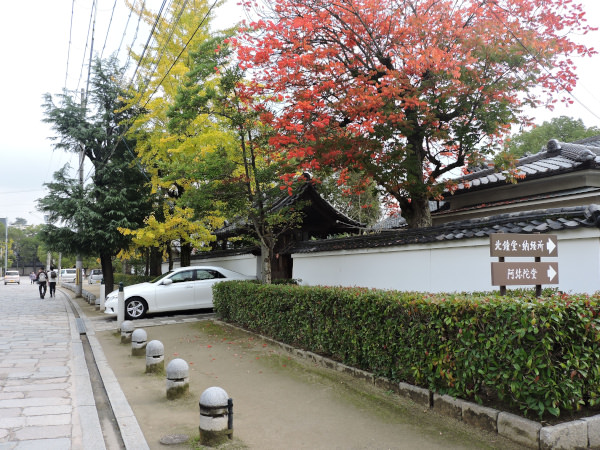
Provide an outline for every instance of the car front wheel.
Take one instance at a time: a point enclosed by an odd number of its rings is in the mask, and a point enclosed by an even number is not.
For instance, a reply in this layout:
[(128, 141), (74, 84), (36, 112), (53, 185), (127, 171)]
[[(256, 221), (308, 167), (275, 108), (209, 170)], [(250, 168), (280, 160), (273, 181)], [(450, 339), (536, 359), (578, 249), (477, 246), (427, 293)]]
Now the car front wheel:
[(140, 319), (144, 317), (147, 311), (147, 306), (144, 300), (138, 297), (133, 297), (135, 298), (128, 299), (125, 304), (125, 318), (131, 320)]

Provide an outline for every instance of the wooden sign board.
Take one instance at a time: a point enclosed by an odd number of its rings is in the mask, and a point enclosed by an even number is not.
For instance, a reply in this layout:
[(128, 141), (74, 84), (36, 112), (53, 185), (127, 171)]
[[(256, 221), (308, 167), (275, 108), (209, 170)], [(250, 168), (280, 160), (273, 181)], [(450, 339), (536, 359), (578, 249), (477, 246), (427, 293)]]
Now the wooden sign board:
[(557, 235), (539, 234), (523, 234), (501, 233), (495, 233), (490, 235), (490, 256), (501, 257), (558, 257)]
[(491, 270), (492, 274), (492, 285), (496, 286), (519, 285), (539, 285), (558, 284), (558, 262), (492, 262)]

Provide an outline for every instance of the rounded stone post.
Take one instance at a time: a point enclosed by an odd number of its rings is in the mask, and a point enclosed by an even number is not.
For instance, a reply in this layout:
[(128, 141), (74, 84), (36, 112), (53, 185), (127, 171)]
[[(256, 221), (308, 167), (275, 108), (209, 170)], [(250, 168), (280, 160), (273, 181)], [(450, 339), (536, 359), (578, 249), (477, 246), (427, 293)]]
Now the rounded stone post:
[(121, 344), (130, 344), (132, 341), (132, 334), (134, 331), (134, 325), (132, 321), (124, 321), (121, 325), (120, 329), (121, 333)]
[(132, 356), (145, 356), (145, 349), (147, 342), (147, 332), (143, 329), (137, 329), (133, 331), (131, 336)]
[(166, 369), (166, 394), (168, 399), (171, 400), (182, 397), (184, 395), (189, 391), (189, 367), (186, 361), (180, 358), (177, 358), (170, 361)]
[(146, 349), (146, 373), (159, 373), (164, 371), (164, 346), (161, 341), (156, 340), (152, 340), (147, 344)]
[(200, 443), (206, 446), (215, 447), (225, 442), (233, 437), (233, 413), (232, 408), (233, 404), (232, 399), (229, 398), (225, 390), (219, 387), (210, 387), (203, 392), (200, 398), (199, 404), (200, 412), (200, 424), (199, 428), (200, 434)]

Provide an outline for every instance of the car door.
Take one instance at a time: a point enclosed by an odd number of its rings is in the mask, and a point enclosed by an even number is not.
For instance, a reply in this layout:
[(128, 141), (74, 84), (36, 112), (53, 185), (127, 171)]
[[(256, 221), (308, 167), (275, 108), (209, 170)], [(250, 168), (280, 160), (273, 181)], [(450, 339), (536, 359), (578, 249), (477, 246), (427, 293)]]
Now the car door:
[(157, 310), (179, 310), (195, 308), (194, 299), (195, 295), (194, 290), (194, 282), (195, 270), (190, 269), (177, 272), (169, 278), (173, 283), (167, 284), (161, 284), (157, 287), (155, 301)]
[(195, 302), (197, 308), (213, 308), (212, 293), (212, 286), (216, 283), (223, 280), (225, 277), (218, 271), (210, 269), (196, 269), (195, 294)]

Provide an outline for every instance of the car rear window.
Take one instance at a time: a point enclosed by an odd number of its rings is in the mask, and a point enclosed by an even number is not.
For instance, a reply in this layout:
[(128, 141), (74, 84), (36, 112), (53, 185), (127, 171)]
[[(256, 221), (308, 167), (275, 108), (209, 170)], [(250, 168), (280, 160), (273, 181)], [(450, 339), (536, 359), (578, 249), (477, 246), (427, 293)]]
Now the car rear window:
[(17, 271), (8, 271), (7, 270), (6, 275), (13, 276), (19, 276), (19, 272)]

